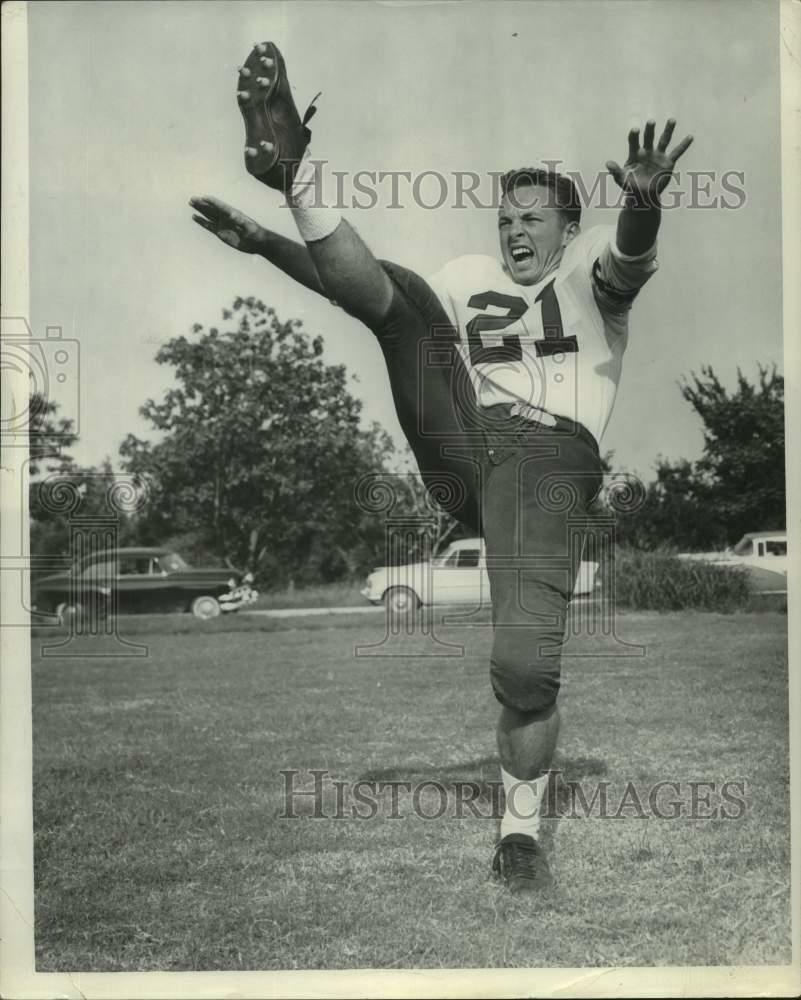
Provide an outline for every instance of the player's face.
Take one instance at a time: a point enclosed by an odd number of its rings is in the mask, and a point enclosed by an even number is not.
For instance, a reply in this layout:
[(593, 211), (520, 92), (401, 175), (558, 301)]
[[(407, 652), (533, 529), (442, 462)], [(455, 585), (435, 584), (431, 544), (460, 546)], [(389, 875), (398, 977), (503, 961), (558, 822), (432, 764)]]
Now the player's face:
[(519, 284), (530, 285), (538, 282), (558, 265), (565, 247), (575, 234), (577, 227), (574, 223), (566, 224), (558, 208), (550, 206), (554, 195), (549, 189), (538, 185), (523, 184), (518, 186), (503, 198), (498, 218), (500, 245), (504, 262), (511, 278)]

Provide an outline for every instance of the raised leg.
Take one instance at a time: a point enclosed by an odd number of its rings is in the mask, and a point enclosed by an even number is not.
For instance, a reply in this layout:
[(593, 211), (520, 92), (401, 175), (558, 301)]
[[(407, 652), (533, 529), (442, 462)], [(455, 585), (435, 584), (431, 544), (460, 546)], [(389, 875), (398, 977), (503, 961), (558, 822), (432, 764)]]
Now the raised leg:
[(393, 295), (393, 286), (386, 272), (355, 230), (346, 220), (342, 219), (330, 234), (319, 240), (307, 241), (307, 249), (326, 294), (341, 307), (371, 328), (382, 323), (389, 311)]

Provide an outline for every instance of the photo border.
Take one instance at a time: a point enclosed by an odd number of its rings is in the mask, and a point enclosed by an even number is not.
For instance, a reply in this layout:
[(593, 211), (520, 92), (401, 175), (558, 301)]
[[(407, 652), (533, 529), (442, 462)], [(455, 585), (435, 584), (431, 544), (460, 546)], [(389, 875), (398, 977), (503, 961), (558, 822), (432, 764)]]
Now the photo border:
[[(0, 815), (0, 996), (17, 998), (72, 997), (96, 998), (239, 997), (469, 997), (562, 996), (566, 997), (795, 996), (801, 988), (801, 943), (800, 796), (801, 614), (789, 610), (801, 606), (801, 342), (801, 241), (797, 224), (801, 217), (801, 2), (780, 0), (780, 42), (782, 166), (783, 315), (786, 400), (787, 507), (791, 558), (788, 576), (792, 871), (792, 966), (511, 969), (362, 971), (235, 972), (41, 973), (35, 972), (33, 874), (32, 785), (31, 647), (28, 629), (0, 628)], [(1, 295), (5, 317), (29, 317), (28, 132), (27, 2), (11, 0), (2, 6), (3, 151), (2, 216), (4, 236)], [(0, 500), (2, 504), (2, 552), (8, 554), (28, 545), (26, 450), (19, 440), (3, 444)], [(19, 619), (20, 584), (2, 573), (0, 620)], [(9, 399), (27, 398), (28, 384), (24, 374), (2, 371), (3, 389)]]

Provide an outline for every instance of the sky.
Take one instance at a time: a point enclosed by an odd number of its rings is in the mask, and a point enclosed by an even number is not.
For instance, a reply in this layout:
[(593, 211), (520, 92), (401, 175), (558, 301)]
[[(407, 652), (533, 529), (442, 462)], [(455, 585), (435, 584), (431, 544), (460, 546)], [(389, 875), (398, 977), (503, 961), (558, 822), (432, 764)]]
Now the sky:
[[(30, 4), (31, 320), (36, 335), (60, 326), (63, 339), (79, 344), (80, 373), (52, 391), (63, 415), (77, 419), (81, 438), (71, 453), (88, 465), (116, 453), (127, 432), (149, 436), (138, 407), (171, 385), (171, 374), (152, 360), (160, 344), (200, 323), (208, 327), (237, 295), (256, 295), (324, 340), (326, 361), (346, 364), (367, 422), (377, 420), (402, 444), (380, 351), (366, 328), (259, 260), (233, 252), (193, 224), (187, 201), (194, 194), (214, 194), (279, 232), (297, 237), (281, 197), (249, 177), (242, 166), (243, 125), (235, 100), (236, 71), (256, 41), (272, 39), (284, 53), (299, 110), (321, 89), (311, 151), (338, 171), (474, 172), (487, 179), (491, 172), (553, 160), (591, 180), (609, 158), (624, 161), (628, 128), (672, 116), (696, 141), (681, 163), (684, 171), (742, 172), (745, 201), (738, 209), (681, 207), (665, 213), (659, 241), (660, 270), (635, 303), (620, 392), (601, 449), (615, 451), (615, 465), (649, 476), (658, 456), (696, 458), (702, 447), (701, 424), (679, 392), (678, 380), (708, 363), (732, 386), (738, 366), (755, 378), (757, 365), (782, 361), (778, 42), (778, 6), (770, 0), (590, 0), (455, 2), (102, 2)], [(403, 208), (392, 208), (386, 184), (376, 207), (343, 211), (375, 252), (427, 276), (462, 253), (497, 253), (495, 212), (489, 208), (415, 205), (402, 186)], [(612, 209), (589, 208), (582, 225), (614, 223)], [(424, 184), (420, 191), (430, 205), (438, 189)], [(685, 174), (674, 189), (688, 193), (692, 181)]]

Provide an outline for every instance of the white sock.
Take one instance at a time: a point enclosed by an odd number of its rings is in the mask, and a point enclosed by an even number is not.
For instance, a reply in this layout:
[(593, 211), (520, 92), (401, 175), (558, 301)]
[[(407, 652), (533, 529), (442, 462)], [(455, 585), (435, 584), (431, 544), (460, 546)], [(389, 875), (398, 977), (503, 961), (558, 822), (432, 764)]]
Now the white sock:
[(292, 187), (287, 197), (287, 202), (291, 210), (300, 234), (305, 243), (321, 240), (332, 233), (338, 226), (341, 220), (341, 215), (337, 209), (328, 206), (334, 203), (326, 197), (323, 188), (323, 177), (319, 169), (320, 165), (311, 160), (309, 148), (307, 148), (296, 171)]
[(506, 802), (505, 812), (501, 822), (501, 838), (513, 833), (522, 833), (537, 839), (540, 826), (540, 811), (542, 799), (548, 782), (547, 773), (534, 781), (519, 780), (501, 768), (501, 773), (504, 787)]

